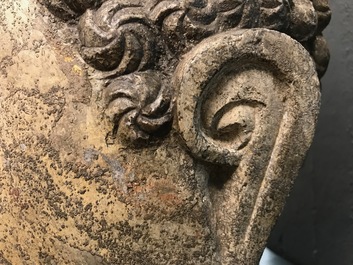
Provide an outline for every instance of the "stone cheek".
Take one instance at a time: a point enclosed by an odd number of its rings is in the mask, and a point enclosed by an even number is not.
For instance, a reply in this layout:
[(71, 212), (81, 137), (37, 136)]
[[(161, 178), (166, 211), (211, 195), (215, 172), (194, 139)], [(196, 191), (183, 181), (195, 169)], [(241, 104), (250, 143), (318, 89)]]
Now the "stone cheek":
[[(44, 0), (38, 1), (6, 0), (0, 9), (2, 45), (0, 51), (0, 261), (5, 264), (213, 264), (257, 264), (271, 228), (280, 211), (293, 180), (312, 139), (318, 110), (320, 94), (316, 69), (324, 72), (329, 54), (321, 32), (330, 15), (326, 1), (156, 1), (92, 1)], [(298, 10), (298, 14), (289, 16), (290, 10)]]
[[(209, 264), (213, 258), (215, 245), (208, 227), (208, 206), (202, 179), (194, 176), (202, 174), (195, 170), (193, 160), (177, 142), (174, 135), (162, 145), (141, 149), (128, 149), (124, 146), (106, 144), (106, 133), (109, 127), (106, 120), (100, 119), (101, 111), (99, 103), (100, 91), (93, 90), (87, 79), (87, 68), (75, 51), (75, 39), (72, 43), (73, 29), (60, 22), (56, 24), (49, 21), (54, 19), (32, 0), (26, 5), (20, 1), (7, 1), (0, 11), (2, 17), (1, 28), (7, 38), (1, 54), (1, 73), (0, 108), (1, 112), (0, 127), (0, 235), (0, 264), (147, 264)], [(153, 106), (165, 106), (163, 101)], [(57, 40), (60, 35), (67, 43)], [(157, 88), (155, 96), (161, 93)], [(144, 97), (149, 101), (151, 96)]]

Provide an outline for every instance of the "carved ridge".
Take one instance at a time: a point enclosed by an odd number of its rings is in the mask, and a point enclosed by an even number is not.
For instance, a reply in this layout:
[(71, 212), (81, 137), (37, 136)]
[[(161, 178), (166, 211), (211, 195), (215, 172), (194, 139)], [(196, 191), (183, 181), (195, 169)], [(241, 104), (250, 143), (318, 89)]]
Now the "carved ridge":
[(105, 113), (113, 123), (114, 127), (111, 133), (112, 138), (118, 135), (130, 142), (140, 142), (144, 140), (149, 140), (152, 136), (157, 134), (164, 129), (168, 130), (171, 124), (172, 116), (172, 108), (170, 91), (166, 89), (159, 77), (155, 72), (148, 71), (128, 75), (117, 78), (109, 85), (105, 91), (106, 108)]
[[(310, 146), (318, 113), (320, 100), (320, 87), (314, 65), (307, 51), (297, 42), (285, 35), (274, 31), (263, 29), (251, 29), (249, 30), (234, 30), (218, 34), (201, 43), (188, 53), (178, 67), (174, 77), (174, 84), (178, 88), (177, 101), (177, 118), (179, 130), (192, 155), (200, 161), (234, 167), (234, 173), (227, 179), (222, 188), (211, 193), (214, 216), (213, 228), (217, 236), (222, 264), (238, 264), (246, 259), (251, 264), (258, 262), (254, 257), (259, 257), (266, 243), (264, 238), (258, 242), (258, 233), (269, 234), (273, 224), (265, 220), (275, 220), (280, 212), (280, 208), (274, 208), (263, 198), (274, 198), (276, 205), (283, 204), (291, 182), (300, 166), (305, 153)], [(226, 139), (219, 138), (217, 134), (208, 133), (204, 125), (205, 121), (217, 126), (220, 122), (219, 111), (224, 111), (221, 116), (230, 113), (220, 127), (226, 129)], [(234, 110), (233, 106), (240, 106), (240, 111)], [(262, 85), (255, 81), (261, 79)], [(248, 63), (249, 67), (243, 67)]]
[(79, 25), (80, 38), (82, 45), (81, 54), (85, 61), (96, 69), (104, 71), (116, 69), (117, 75), (128, 74), (132, 72), (149, 69), (153, 66), (156, 59), (157, 49), (156, 31), (151, 23), (143, 14), (140, 6), (133, 7), (129, 6), (127, 7), (120, 5), (112, 6), (107, 2), (96, 11), (89, 10), (81, 17)]

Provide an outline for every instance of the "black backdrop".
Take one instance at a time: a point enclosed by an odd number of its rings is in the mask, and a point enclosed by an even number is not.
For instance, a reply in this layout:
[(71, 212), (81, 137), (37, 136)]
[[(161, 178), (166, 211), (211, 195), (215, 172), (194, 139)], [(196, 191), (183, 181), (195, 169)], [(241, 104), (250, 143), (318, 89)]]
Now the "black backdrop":
[(331, 54), (331, 60), (328, 71), (322, 81), (322, 103), (320, 116), (314, 141), (292, 192), (287, 201), (286, 207), (269, 240), (269, 247), (297, 265), (353, 265), (353, 0), (331, 0), (330, 4), (333, 14), (331, 23), (325, 31), (325, 35), (329, 43)]

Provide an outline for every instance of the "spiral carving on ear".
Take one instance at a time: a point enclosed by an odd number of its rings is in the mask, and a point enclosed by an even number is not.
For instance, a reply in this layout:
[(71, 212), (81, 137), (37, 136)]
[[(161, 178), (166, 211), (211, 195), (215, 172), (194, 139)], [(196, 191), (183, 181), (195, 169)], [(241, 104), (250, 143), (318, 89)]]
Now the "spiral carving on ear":
[(198, 161), (205, 161), (212, 164), (235, 166), (234, 172), (219, 191), (210, 188), (214, 219), (214, 229), (219, 245), (221, 264), (236, 264), (247, 259), (251, 265), (259, 261), (250, 260), (259, 257), (266, 243), (266, 239), (275, 220), (280, 211), (291, 183), (311, 143), (318, 113), (320, 97), (319, 83), (314, 63), (302, 45), (285, 34), (265, 29), (250, 29), (248, 30), (233, 30), (213, 36), (202, 42), (187, 54), (177, 68), (173, 81), (177, 91), (177, 118), (179, 131), (189, 150)]

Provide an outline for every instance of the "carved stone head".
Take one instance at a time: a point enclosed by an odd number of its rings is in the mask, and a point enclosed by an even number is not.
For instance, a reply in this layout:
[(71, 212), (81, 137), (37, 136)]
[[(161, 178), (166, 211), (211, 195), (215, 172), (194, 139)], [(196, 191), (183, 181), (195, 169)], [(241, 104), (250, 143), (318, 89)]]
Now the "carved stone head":
[[(7, 180), (0, 181), (0, 186), (18, 200), (24, 194), (18, 210), (13, 210), (7, 219), (14, 224), (0, 226), (21, 236), (20, 227), (27, 229), (22, 235), (27, 241), (32, 233), (36, 239), (29, 246), (26, 242), (19, 244), (24, 253), (38, 264), (147, 264), (223, 264), (257, 264), (271, 229), (279, 213), (312, 139), (320, 103), (320, 78), (328, 65), (329, 54), (322, 32), (331, 18), (327, 0), (42, 0), (29, 2), (27, 28), (33, 33), (23, 42), (32, 44), (12, 51), (19, 65), (35, 61), (50, 72), (29, 72), (29, 80), (37, 74), (39, 80), (30, 87), (9, 82), (1, 108), (14, 115), (23, 115), (26, 122), (21, 134), (21, 122), (10, 125), (11, 115), (6, 114), (0, 130), (5, 136), (1, 143), (3, 162), (0, 172), (18, 180), (18, 186)], [(10, 240), (0, 257), (13, 262), (18, 255), (13, 238), (9, 235)], [(17, 70), (5, 67), (7, 78)], [(26, 103), (23, 111), (17, 103), (23, 97)], [(10, 201), (5, 208), (18, 204)], [(27, 59), (37, 54), (39, 59)]]

